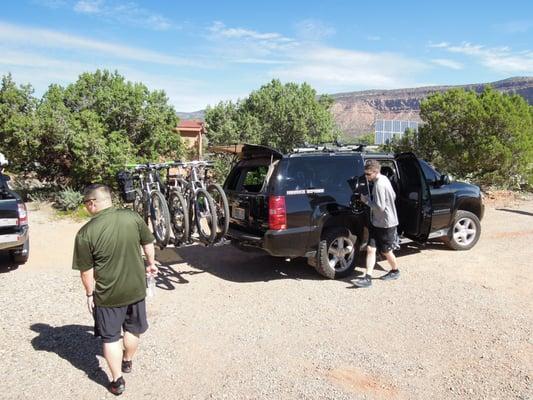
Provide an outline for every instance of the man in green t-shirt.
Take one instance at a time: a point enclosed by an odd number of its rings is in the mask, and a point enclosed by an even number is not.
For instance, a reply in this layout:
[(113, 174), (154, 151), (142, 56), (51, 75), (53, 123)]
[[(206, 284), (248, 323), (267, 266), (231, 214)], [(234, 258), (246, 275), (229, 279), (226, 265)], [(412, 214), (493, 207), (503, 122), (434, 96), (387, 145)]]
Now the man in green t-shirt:
[[(120, 395), (125, 389), (125, 383), (121, 372), (131, 372), (133, 357), (138, 347), (139, 336), (148, 329), (145, 302), (145, 275), (155, 275), (159, 271), (155, 265), (154, 237), (141, 217), (131, 210), (113, 208), (110, 187), (98, 184), (94, 184), (87, 187), (84, 192), (84, 205), (92, 216), (91, 220), (80, 229), (76, 236), (72, 268), (80, 271), (81, 279), (86, 292), (88, 308), (95, 318), (95, 335), (101, 337), (103, 342), (103, 353), (110, 369), (113, 379), (108, 388), (113, 394)], [(141, 245), (147, 260), (145, 268), (141, 252)], [(123, 341), (121, 341), (121, 331), (123, 331)]]

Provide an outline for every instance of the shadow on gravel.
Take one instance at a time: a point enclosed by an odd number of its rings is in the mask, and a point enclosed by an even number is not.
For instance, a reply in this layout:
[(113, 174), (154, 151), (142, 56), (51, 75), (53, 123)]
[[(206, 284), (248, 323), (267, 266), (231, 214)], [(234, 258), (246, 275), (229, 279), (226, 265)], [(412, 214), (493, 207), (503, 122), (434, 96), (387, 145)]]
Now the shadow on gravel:
[[(441, 242), (436, 241), (434, 242), (429, 242), (425, 244), (421, 244), (413, 242), (403, 244), (399, 250), (393, 251), (398, 261), (398, 264), (400, 271), (405, 267), (409, 266), (402, 263), (401, 258), (408, 255), (417, 254), (423, 251), (429, 251), (433, 250), (442, 251), (453, 251)], [(345, 288), (350, 289), (362, 289), (356, 286), (353, 281), (358, 278), (364, 276), (365, 272), (365, 261), (366, 253), (362, 252), (360, 256), (360, 261), (358, 261), (357, 268), (353, 275), (339, 280), (351, 284)], [(378, 253), (376, 263), (374, 267), (374, 271), (379, 271), (379, 273), (374, 273), (372, 279), (373, 280), (380, 280), (380, 277), (389, 271), (390, 267), (385, 257)]]
[(102, 355), (101, 342), (93, 336), (93, 327), (80, 325), (69, 325), (54, 327), (44, 323), (37, 323), (30, 326), (31, 330), (40, 334), (31, 340), (31, 344), (36, 351), (44, 351), (56, 353), (60, 357), (69, 362), (75, 367), (86, 373), (87, 376), (96, 383), (106, 387), (108, 383), (108, 378), (106, 374), (99, 366), (99, 362), (96, 356)]
[(11, 272), (17, 269), (18, 269), (19, 265), (13, 262), (8, 254), (1, 254), (0, 257), (0, 273), (6, 273)]
[(184, 277), (186, 276), (190, 276), (203, 273), (206, 271), (179, 271), (174, 268), (171, 264), (162, 262), (158, 257), (159, 264), (158, 268), (159, 272), (156, 278), (156, 285), (159, 289), (166, 290), (174, 290), (177, 285), (186, 284), (190, 281)]
[[(324, 279), (316, 273), (314, 269), (308, 265), (305, 259), (294, 259), (288, 262), (281, 258), (273, 257), (259, 253), (244, 252), (229, 245), (217, 247), (207, 247), (199, 245), (177, 248), (168, 247), (156, 253), (156, 259), (161, 263), (163, 274), (159, 277), (158, 286), (171, 291), (174, 284), (189, 283), (184, 275), (192, 275), (207, 272), (225, 280), (239, 283), (250, 282), (265, 282), (280, 279), (317, 280)], [(186, 263), (200, 271), (180, 270), (179, 264)]]
[(502, 208), (496, 208), (497, 211), (503, 211), (508, 212), (515, 213), (528, 216), (533, 216), (533, 213), (525, 211), (519, 210), (510, 209)]

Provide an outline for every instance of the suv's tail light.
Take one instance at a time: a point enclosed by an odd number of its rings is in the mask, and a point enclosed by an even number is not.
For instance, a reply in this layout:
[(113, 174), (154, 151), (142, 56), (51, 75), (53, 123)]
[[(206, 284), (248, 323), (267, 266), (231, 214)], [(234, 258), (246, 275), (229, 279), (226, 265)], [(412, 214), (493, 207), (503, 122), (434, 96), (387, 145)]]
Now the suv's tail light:
[(28, 215), (26, 205), (23, 203), (19, 203), (18, 206), (18, 214), (19, 216), (18, 221), (18, 225), (20, 226), (29, 224), (28, 223)]
[(269, 228), (272, 230), (282, 230), (287, 228), (287, 227), (287, 226), (285, 196), (269, 196)]

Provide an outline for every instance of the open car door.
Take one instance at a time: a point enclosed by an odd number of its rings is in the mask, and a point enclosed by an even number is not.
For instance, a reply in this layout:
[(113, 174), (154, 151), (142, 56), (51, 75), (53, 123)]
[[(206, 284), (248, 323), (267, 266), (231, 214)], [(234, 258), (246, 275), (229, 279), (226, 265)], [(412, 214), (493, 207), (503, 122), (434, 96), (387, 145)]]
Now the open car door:
[(425, 242), (429, 235), (431, 227), (432, 212), (431, 195), (421, 167), (417, 158), (413, 153), (402, 153), (395, 156), (399, 170), (399, 192), (396, 202), (399, 221), (399, 231), (404, 236), (419, 242)]

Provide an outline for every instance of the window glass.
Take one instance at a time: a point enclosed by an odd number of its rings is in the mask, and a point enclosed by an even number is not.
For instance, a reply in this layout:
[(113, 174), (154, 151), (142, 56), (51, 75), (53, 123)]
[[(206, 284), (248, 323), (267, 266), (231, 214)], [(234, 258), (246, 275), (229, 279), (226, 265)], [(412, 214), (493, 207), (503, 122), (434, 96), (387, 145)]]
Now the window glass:
[(440, 179), (441, 174), (438, 172), (427, 162), (425, 160), (419, 159), (424, 175), (426, 179), (426, 180), (435, 181), (441, 180)]
[(332, 192), (340, 192), (351, 193), (351, 188), (348, 182), (353, 176), (358, 176), (363, 174), (363, 167), (361, 159), (357, 157), (327, 156), (325, 157), (311, 157), (291, 158), (287, 168), (284, 181), (284, 190), (323, 189), (325, 193)]
[(265, 165), (256, 165), (254, 166), (238, 166), (231, 172), (226, 181), (224, 188), (228, 190), (244, 191), (257, 193), (261, 190), (269, 167)]
[(261, 189), (267, 173), (269, 168), (266, 166), (256, 166), (248, 168), (244, 171), (245, 174), (243, 182), (243, 189), (249, 192), (259, 192)]

